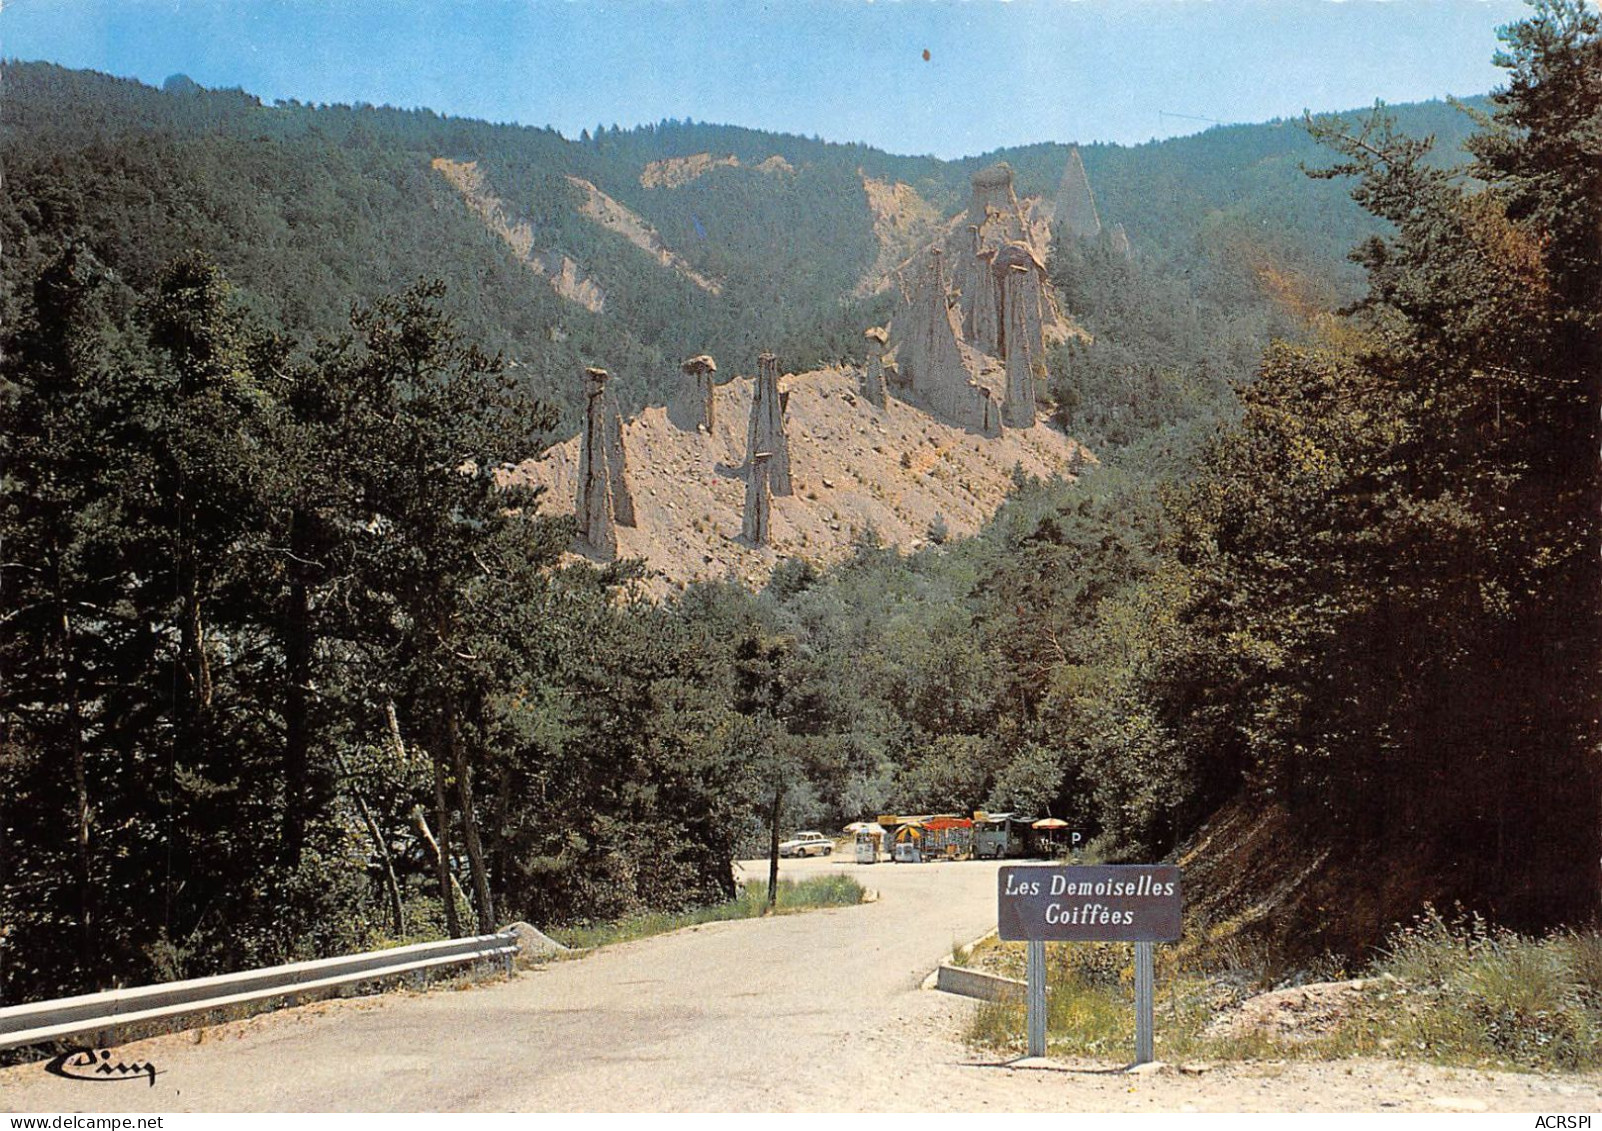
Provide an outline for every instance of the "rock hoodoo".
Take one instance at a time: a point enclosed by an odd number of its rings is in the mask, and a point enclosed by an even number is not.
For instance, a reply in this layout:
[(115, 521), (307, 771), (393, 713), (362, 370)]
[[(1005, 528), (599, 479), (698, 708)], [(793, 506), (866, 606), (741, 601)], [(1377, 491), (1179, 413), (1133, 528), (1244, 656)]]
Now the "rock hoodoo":
[(714, 360), (710, 355), (699, 355), (682, 362), (681, 369), (691, 387), (688, 392), (693, 409), (693, 424), (697, 430), (710, 434), (715, 424), (715, 375), (718, 369)]
[(1132, 258), (1132, 247), (1126, 231), (1122, 223), (1116, 223), (1113, 228), (1110, 237), (1110, 244), (1113, 252), (1127, 260)]
[(1035, 377), (1044, 371), (1044, 317), (1048, 308), (1046, 269), (1028, 243), (1014, 240), (1001, 249), (994, 258), (994, 274), (1002, 309), (1002, 329), (999, 352), (1005, 361), (1007, 372), (1005, 422), (1010, 427), (1032, 427), (1035, 421), (1036, 404)]
[(771, 497), (770, 472), (771, 452), (761, 451), (750, 454), (742, 527), (742, 538), (752, 546), (767, 546), (771, 538)]
[(576, 511), (580, 537), (592, 548), (608, 558), (616, 556), (617, 547), (615, 525), (635, 526), (634, 504), (627, 481), (621, 417), (615, 401), (608, 389), (609, 375), (605, 369), (589, 368), (585, 373), (586, 417), (580, 445)]
[[(1046, 332), (1065, 335), (1068, 331), (1052, 295), (1044, 262), (1030, 239), (1031, 225), (1014, 191), (1012, 170), (1004, 162), (974, 173), (966, 234), (930, 251), (929, 267), (913, 266), (902, 276), (903, 303), (892, 329), (903, 382), (931, 408), (965, 427), (995, 436), (1002, 427), (1032, 428), (1036, 417), (1036, 381), (1044, 375)], [(954, 264), (949, 284), (940, 267), (948, 254)]]
[(1047, 279), (1045, 267), (1030, 245), (1022, 241), (1012, 241), (999, 250), (993, 260), (992, 277), (996, 287), (998, 304), (1002, 317), (998, 354), (1010, 362), (1016, 345), (1036, 360), (1043, 358)]
[(1069, 157), (1056, 200), (1055, 215), (1057, 222), (1075, 237), (1093, 239), (1100, 235), (1102, 227), (1093, 195), (1078, 147), (1070, 148)]
[(994, 279), (996, 248), (984, 246), (981, 227), (970, 224), (972, 239), (971, 253), (973, 264), (969, 286), (964, 329), (975, 348), (993, 356), (1000, 354), (1001, 324), (996, 283)]
[(870, 327), (863, 336), (869, 341), (868, 354), (860, 385), (860, 391), (869, 402), (880, 408), (885, 408), (887, 395), (884, 350), (889, 337), (883, 327)]
[(999, 230), (1001, 238), (1011, 240), (1026, 238), (1027, 228), (1023, 212), (1015, 192), (1013, 169), (1003, 162), (982, 169), (972, 175), (970, 181), (972, 190), (968, 215), (969, 225)]
[(1005, 245), (1029, 239), (1029, 226), (1014, 190), (1012, 168), (1003, 162), (975, 172), (971, 178), (971, 195), (967, 218), (967, 238), (959, 248), (955, 237), (947, 247), (953, 258), (952, 285), (961, 297), (963, 310), (961, 333), (976, 350), (1000, 358), (999, 339), (1002, 308), (994, 277), (998, 269), (993, 259)]
[(944, 275), (942, 252), (937, 248), (930, 251), (927, 266), (913, 269), (913, 279), (906, 287), (906, 298), (894, 322), (900, 378), (929, 408), (964, 427), (989, 435), (997, 434), (1002, 426), (994, 392), (979, 381), (981, 365), (979, 356), (962, 345), (958, 310), (951, 305), (949, 288)]
[[(755, 379), (723, 390), (725, 420), (718, 421), (718, 364), (707, 354), (681, 361), (682, 381), (664, 409), (635, 421), (637, 473), (646, 477), (637, 500), (631, 493), (624, 456), (622, 422), (604, 370), (586, 370), (587, 424), (577, 443), (559, 460), (563, 494), (575, 490), (580, 534), (587, 549), (611, 560), (622, 550), (674, 560), (678, 579), (739, 573), (748, 580), (773, 567), (774, 554), (810, 554), (866, 527), (896, 526), (906, 537), (923, 538), (972, 492), (969, 469), (990, 465), (1015, 467), (1054, 444), (1064, 445), (1061, 457), (1045, 466), (1082, 469), (1084, 453), (1056, 429), (1038, 426), (1047, 345), (1083, 333), (1059, 310), (1043, 260), (1051, 213), (1033, 196), (1020, 203), (1010, 166), (1000, 163), (972, 174), (969, 208), (895, 272), (900, 298), (890, 325), (867, 328), (864, 364), (821, 369), (781, 390), (778, 359), (771, 351), (760, 354)], [(1129, 254), (1123, 229), (1103, 229), (1076, 149), (1063, 180), (1058, 217), (1074, 234), (1104, 237), (1118, 253)], [(892, 492), (858, 473), (865, 494), (818, 470), (846, 458), (902, 485)], [(811, 439), (799, 452), (806, 498), (796, 496), (788, 427)], [(739, 536), (732, 540), (713, 515), (737, 509), (743, 511)], [(743, 453), (737, 418), (747, 387), (751, 398)], [(706, 508), (688, 527), (711, 540), (696, 544), (682, 523), (690, 508)], [(828, 417), (822, 406), (838, 406), (839, 419)], [(876, 407), (872, 414), (861, 408), (858, 395)]]
[[(1038, 298), (1030, 311), (1032, 271), (1022, 264), (1009, 267), (1004, 292), (1006, 299), (1006, 390), (1003, 405), (1003, 421), (1010, 428), (1028, 428), (1034, 426), (1036, 414), (1035, 381), (1033, 359), (1040, 354), (1031, 344), (1039, 341)], [(1031, 313), (1035, 320), (1032, 328), (1030, 322)]]
[(757, 453), (765, 453), (768, 457), (766, 476), (773, 495), (788, 496), (792, 494), (789, 451), (784, 428), (786, 397), (779, 392), (777, 356), (764, 352), (758, 359), (758, 374), (755, 380), (747, 439), (748, 466), (755, 467)]

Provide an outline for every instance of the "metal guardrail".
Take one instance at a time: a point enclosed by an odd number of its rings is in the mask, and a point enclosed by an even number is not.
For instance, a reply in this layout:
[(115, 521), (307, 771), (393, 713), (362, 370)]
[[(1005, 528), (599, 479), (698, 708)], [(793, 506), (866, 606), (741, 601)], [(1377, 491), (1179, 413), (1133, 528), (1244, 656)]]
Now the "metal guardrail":
[(467, 937), (183, 981), (99, 992), (73, 997), (0, 1008), (0, 1050), (234, 1005), (469, 962), (495, 960), (509, 964), (519, 949), (515, 934), (506, 933)]

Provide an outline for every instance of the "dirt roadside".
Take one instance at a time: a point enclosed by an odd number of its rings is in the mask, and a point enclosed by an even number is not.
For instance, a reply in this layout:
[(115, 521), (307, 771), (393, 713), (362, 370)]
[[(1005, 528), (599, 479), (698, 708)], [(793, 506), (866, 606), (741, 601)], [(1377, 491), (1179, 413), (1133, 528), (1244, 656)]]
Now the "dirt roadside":
[(155, 1063), (158, 1080), (94, 1084), (57, 1079), (36, 1065), (0, 1071), (0, 1108), (10, 1111), (137, 1110), (756, 1111), (1476, 1111), (1586, 1112), (1602, 1110), (1602, 1074), (1543, 1077), (1372, 1061), (1262, 1063), (1216, 1066), (1195, 1075), (1171, 1069), (1128, 1075), (1111, 1062), (1002, 1062), (964, 1047), (957, 1038), (974, 1003), (918, 987), (951, 944), (975, 938), (995, 922), (995, 864), (857, 865), (822, 858), (783, 863), (786, 875), (850, 870), (882, 896), (866, 905), (769, 919), (715, 924), (616, 947), (472, 989), (334, 1002), (122, 1047), (118, 1055)]

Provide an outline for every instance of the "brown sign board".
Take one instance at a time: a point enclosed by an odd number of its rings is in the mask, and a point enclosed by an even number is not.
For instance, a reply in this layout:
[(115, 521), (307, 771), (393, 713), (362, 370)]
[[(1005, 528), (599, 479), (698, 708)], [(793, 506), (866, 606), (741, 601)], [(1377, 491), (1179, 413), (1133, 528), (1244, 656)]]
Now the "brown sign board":
[(1095, 866), (1019, 865), (1000, 868), (998, 875), (998, 929), (1002, 941), (1118, 941), (1151, 942), (1178, 940), (1182, 927), (1181, 869), (1173, 865), (1099, 865)]

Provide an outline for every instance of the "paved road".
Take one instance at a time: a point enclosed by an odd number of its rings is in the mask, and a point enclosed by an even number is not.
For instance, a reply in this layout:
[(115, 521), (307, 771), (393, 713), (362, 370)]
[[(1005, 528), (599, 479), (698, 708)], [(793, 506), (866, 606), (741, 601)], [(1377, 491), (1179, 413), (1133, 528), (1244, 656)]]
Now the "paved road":
[[(860, 906), (707, 926), (606, 949), (582, 960), (552, 963), (507, 982), (468, 989), (307, 1007), (216, 1031), (199, 1044), (186, 1034), (129, 1047), (158, 1065), (157, 1083), (84, 1084), (46, 1076), (35, 1067), (0, 1073), (0, 1105), (13, 1110), (62, 1110), (108, 1104), (122, 1110), (629, 1110), (847, 1108), (917, 1105), (885, 1070), (884, 1058), (949, 1031), (963, 1002), (918, 987), (951, 945), (977, 937), (995, 923), (994, 863), (861, 866), (819, 858), (783, 862), (786, 875), (839, 871), (856, 874), (882, 898)], [(961, 1058), (961, 1048), (942, 1041), (947, 1057)]]
[(1536, 1077), (1368, 1061), (1242, 1064), (1191, 1074), (1126, 1075), (1115, 1061), (1002, 1063), (964, 1048), (957, 1038), (973, 1003), (917, 987), (954, 942), (976, 938), (995, 922), (995, 864), (868, 865), (820, 859), (784, 862), (787, 875), (847, 870), (882, 896), (863, 906), (707, 926), (616, 947), (475, 988), (322, 1003), (206, 1030), (127, 1045), (118, 1054), (151, 1061), (161, 1070), (154, 1088), (137, 1081), (96, 1084), (56, 1079), (36, 1065), (0, 1071), (0, 1110), (46, 1113), (69, 1111), (676, 1111), (1299, 1111), (1594, 1111), (1602, 1109), (1602, 1076)]

